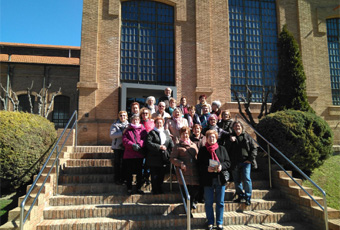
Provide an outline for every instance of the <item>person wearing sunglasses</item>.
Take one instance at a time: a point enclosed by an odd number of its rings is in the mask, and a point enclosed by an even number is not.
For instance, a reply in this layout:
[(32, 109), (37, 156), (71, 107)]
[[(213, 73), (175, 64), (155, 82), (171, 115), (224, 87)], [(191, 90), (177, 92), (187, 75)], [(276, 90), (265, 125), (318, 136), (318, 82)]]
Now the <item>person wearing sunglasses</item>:
[(128, 120), (128, 116), (126, 111), (120, 111), (118, 115), (120, 117), (111, 125), (110, 132), (110, 136), (112, 140), (112, 144), (111, 147), (114, 152), (114, 182), (119, 185), (123, 184), (124, 181), (123, 162), (124, 147), (122, 143), (122, 138), (124, 130), (126, 129), (129, 124)]

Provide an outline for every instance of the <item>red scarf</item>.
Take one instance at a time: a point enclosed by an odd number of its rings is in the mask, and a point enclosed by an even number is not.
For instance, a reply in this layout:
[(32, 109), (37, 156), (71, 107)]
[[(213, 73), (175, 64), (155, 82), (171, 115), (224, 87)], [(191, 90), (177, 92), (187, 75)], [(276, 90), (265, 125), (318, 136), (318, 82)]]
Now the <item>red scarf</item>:
[(219, 146), (218, 143), (212, 144), (214, 145), (209, 145), (208, 142), (205, 145), (205, 146), (210, 154), (211, 154), (211, 159), (220, 162), (215, 152), (216, 148), (217, 150)]

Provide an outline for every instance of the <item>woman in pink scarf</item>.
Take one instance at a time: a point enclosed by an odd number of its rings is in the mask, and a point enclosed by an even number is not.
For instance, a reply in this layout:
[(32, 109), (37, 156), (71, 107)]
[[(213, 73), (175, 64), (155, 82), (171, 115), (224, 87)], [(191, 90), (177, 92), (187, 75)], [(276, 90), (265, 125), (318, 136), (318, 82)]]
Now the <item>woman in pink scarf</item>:
[(225, 186), (226, 182), (222, 172), (227, 170), (230, 166), (230, 161), (229, 156), (226, 150), (223, 146), (219, 146), (217, 142), (218, 138), (218, 133), (214, 130), (207, 130), (206, 135), (207, 143), (199, 150), (198, 157), (198, 164), (200, 171), (200, 183), (204, 188), (205, 208), (208, 226), (209, 230), (213, 229), (213, 226), (215, 222), (213, 207), (214, 198), (216, 195), (216, 225), (219, 230), (223, 229), (223, 220), (224, 204)]

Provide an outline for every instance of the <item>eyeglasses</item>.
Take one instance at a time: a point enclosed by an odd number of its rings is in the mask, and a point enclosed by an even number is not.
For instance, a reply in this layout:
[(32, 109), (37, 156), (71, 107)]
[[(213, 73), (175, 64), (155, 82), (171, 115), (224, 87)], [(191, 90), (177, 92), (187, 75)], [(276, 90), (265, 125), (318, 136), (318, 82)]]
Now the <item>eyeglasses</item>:
[(145, 115), (148, 115), (150, 113), (147, 112), (145, 112), (141, 114)]
[(121, 114), (120, 117), (126, 117), (126, 114)]

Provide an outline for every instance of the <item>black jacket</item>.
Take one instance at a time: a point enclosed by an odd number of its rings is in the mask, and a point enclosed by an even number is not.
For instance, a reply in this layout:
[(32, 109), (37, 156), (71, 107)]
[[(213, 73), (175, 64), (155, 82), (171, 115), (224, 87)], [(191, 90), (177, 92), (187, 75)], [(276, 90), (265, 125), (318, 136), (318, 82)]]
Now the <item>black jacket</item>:
[(231, 143), (230, 159), (231, 159), (232, 164), (232, 168), (234, 168), (238, 163), (242, 163), (245, 161), (251, 161), (254, 167), (255, 161), (257, 154), (257, 148), (254, 141), (250, 136), (249, 134), (244, 132), (239, 136), (243, 136), (243, 140), (239, 142), (239, 138), (237, 137), (236, 141)]
[(188, 121), (188, 125), (190, 126), (190, 123), (189, 123), (191, 119), (192, 119), (193, 124), (193, 125), (197, 124), (201, 125), (201, 122), (199, 117), (198, 114), (195, 113), (193, 119), (191, 118), (190, 114), (188, 113), (186, 114), (184, 114), (184, 119), (185, 117)]
[(161, 167), (164, 165), (163, 154), (167, 154), (165, 155), (170, 156), (171, 151), (174, 146), (172, 139), (169, 134), (168, 130), (164, 130), (164, 131), (166, 135), (166, 140), (164, 144), (167, 148), (164, 153), (159, 149), (161, 144), (161, 141), (160, 136), (158, 132), (154, 130), (151, 130), (148, 134), (146, 140), (147, 153), (146, 156), (146, 165), (149, 167)]
[[(204, 146), (199, 150), (198, 157), (198, 162), (200, 177), (200, 185), (205, 186), (212, 186), (212, 180), (217, 177), (222, 185), (223, 181), (221, 173), (216, 173), (212, 172), (212, 173), (208, 172), (209, 161), (211, 158), (211, 154), (210, 154), (205, 146)], [(222, 171), (227, 171), (231, 164), (229, 157), (229, 156), (226, 150), (223, 146), (219, 146), (219, 148), (215, 150), (215, 152), (222, 166)]]

